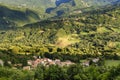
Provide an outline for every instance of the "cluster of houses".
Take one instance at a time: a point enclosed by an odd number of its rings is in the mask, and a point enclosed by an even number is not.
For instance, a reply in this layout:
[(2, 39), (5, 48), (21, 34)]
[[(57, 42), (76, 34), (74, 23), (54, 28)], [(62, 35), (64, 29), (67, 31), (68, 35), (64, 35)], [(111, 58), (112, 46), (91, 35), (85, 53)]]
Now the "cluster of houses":
[(46, 67), (49, 67), (51, 65), (57, 65), (63, 67), (64, 66), (68, 66), (74, 64), (76, 64), (68, 60), (63, 62), (61, 60), (57, 59), (53, 60), (48, 58), (38, 58), (34, 60), (28, 60), (27, 62), (28, 66), (23, 67), (24, 70), (28, 70), (36, 68), (38, 65), (42, 65)]
[[(69, 60), (65, 61), (64, 62), (59, 59), (51, 60), (53, 59), (45, 58), (36, 58), (33, 60), (28, 60), (27, 63), (28, 66), (24, 66), (23, 69), (24, 70), (30, 70), (35, 68), (39, 65), (44, 65), (42, 66), (49, 67), (51, 65), (57, 65), (62, 67), (65, 66), (69, 66), (74, 64), (76, 64), (70, 61)], [(98, 62), (101, 60), (98, 58), (92, 58), (94, 59), (89, 59), (82, 62), (81, 64), (86, 67), (91, 65), (91, 63), (95, 63), (93, 64), (98, 65)], [(4, 61), (0, 59), (0, 66), (4, 66)], [(14, 67), (17, 68), (15, 66), (22, 66), (22, 64), (14, 64)], [(13, 64), (9, 61), (8, 62), (9, 64)]]
[(101, 60), (98, 58), (92, 58), (94, 59), (89, 59), (84, 61), (83, 63), (82, 61), (82, 65), (87, 67), (91, 65), (92, 63), (96, 65), (98, 65), (98, 62)]
[[(28, 60), (27, 62), (28, 66), (23, 67), (24, 70), (28, 70), (36, 68), (38, 65), (42, 65), (48, 67), (51, 65), (57, 65), (62, 67), (65, 66), (69, 66), (74, 64), (76, 64), (68, 60), (63, 62), (62, 61), (58, 59), (52, 60), (48, 58), (38, 58), (34, 60)], [(98, 65), (98, 62), (101, 60), (98, 58), (92, 58), (94, 59), (90, 59), (86, 60), (83, 62), (81, 64), (86, 67), (90, 66), (91, 64), (92, 63), (96, 65)]]

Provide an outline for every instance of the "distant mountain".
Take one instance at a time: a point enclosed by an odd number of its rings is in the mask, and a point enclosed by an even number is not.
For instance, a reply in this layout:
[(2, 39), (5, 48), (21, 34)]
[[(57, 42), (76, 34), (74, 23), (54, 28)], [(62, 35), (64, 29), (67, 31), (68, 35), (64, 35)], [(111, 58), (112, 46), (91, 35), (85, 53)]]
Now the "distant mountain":
[[(65, 13), (69, 13), (68, 12), (70, 13), (74, 11), (74, 10), (78, 10), (78, 12), (81, 10), (85, 10), (82, 8), (87, 8), (94, 7), (95, 8), (107, 5), (110, 5), (116, 2), (119, 2), (116, 0), (56, 0), (55, 4), (56, 2), (56, 7), (52, 8), (51, 8), (46, 9), (49, 11), (48, 13), (56, 12), (57, 16), (59, 16)], [(50, 11), (48, 10), (50, 9)]]
[(120, 0), (118, 0), (111, 3), (113, 4), (116, 5), (114, 4), (119, 4), (120, 2)]
[(7, 0), (0, 0), (1, 3), (4, 4), (8, 4), (12, 6), (14, 6), (20, 8), (18, 7), (23, 7), (35, 10), (36, 11), (40, 14), (41, 18), (42, 18), (46, 16), (48, 17), (49, 15), (49, 17), (52, 16), (59, 16), (63, 14), (68, 12), (70, 13), (75, 10), (77, 9), (81, 9), (91, 7), (96, 7), (103, 6), (109, 4), (115, 4), (119, 2), (120, 2), (120, 0), (11, 0), (13, 1)]
[(70, 3), (68, 2), (72, 1), (73, 5), (75, 5), (75, 4), (74, 0), (60, 0), (56, 0), (55, 4), (57, 5), (55, 6), (58, 6), (62, 4), (63, 3)]
[(30, 8), (39, 8), (37, 7), (45, 8), (53, 6), (55, 6), (54, 2), (55, 4), (55, 0), (11, 0), (13, 1), (9, 0), (0, 0), (1, 3), (7, 4), (11, 4), (17, 6), (22, 6)]

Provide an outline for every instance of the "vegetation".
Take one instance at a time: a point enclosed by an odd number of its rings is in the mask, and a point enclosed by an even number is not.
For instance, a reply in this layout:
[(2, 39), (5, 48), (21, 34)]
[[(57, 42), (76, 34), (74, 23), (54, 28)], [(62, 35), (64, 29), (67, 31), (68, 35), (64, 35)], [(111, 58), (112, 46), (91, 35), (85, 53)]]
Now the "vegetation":
[(115, 67), (110, 67), (100, 66), (96, 66), (84, 67), (78, 64), (77, 65), (73, 65), (68, 67), (61, 67), (53, 65), (49, 67), (39, 66), (34, 70), (30, 71), (19, 70), (17, 69), (4, 68), (0, 67), (0, 80), (22, 80), (20, 79), (25, 80), (119, 80), (120, 72), (120, 65), (119, 65)]
[[(93, 7), (87, 8), (85, 11), (80, 14), (76, 14), (72, 13), (72, 14), (66, 16), (66, 14), (60, 17), (54, 17), (39, 21), (40, 17), (39, 18), (40, 14), (37, 14), (37, 12), (33, 10), (31, 10), (27, 8), (20, 10), (2, 5), (0, 8), (0, 60), (5, 62), (4, 63), (4, 67), (0, 66), (0, 80), (119, 80), (120, 78), (120, 65), (118, 65), (120, 60), (120, 5), (110, 6), (111, 5), (105, 6), (107, 8), (98, 8), (90, 10), (88, 10), (95, 7)], [(56, 65), (52, 65), (48, 67), (40, 65), (36, 68), (33, 69), (29, 71), (25, 70), (21, 70), (23, 66), (27, 66), (27, 60), (32, 60), (34, 55), (35, 56), (39, 56), (43, 58), (46, 57), (54, 60), (55, 59), (59, 59), (62, 61), (69, 60), (76, 63), (75, 65), (61, 67)], [(89, 67), (85, 67), (81, 64), (82, 60), (85, 60), (90, 58), (100, 58), (101, 60), (100, 65), (91, 64)], [(64, 9), (65, 4), (61, 5), (57, 8), (55, 10), (59, 12), (59, 9)], [(20, 66), (16, 66), (14, 67), (15, 64), (23, 64)], [(76, 10), (74, 11), (80, 11), (78, 10), (80, 9)], [(40, 22), (35, 22), (38, 21)], [(11, 62), (12, 64), (9, 63)], [(115, 66), (110, 66), (113, 65)]]
[[(14, 25), (10, 24), (0, 25), (2, 26), (0, 32), (0, 49), (3, 50), (9, 50), (13, 52), (18, 54), (35, 53), (39, 54), (47, 52), (52, 54), (53, 53), (58, 53), (68, 54), (73, 55), (71, 54), (77, 55), (75, 54), (80, 54), (84, 55), (85, 54), (89, 54), (94, 56), (99, 55), (105, 55), (103, 54), (110, 55), (108, 54), (115, 55), (120, 55), (120, 36), (119, 38), (120, 33), (119, 22), (120, 16), (119, 12), (120, 10), (119, 6), (113, 6), (106, 9), (98, 10), (96, 12), (96, 10), (85, 13), (78, 15), (72, 15), (68, 18), (50, 19), (38, 22), (33, 24), (29, 24), (22, 27), (13, 26)], [(11, 27), (7, 28), (4, 28), (8, 26), (12, 26)], [(2, 18), (1, 16), (2, 21), (4, 21)]]
[(38, 21), (39, 20), (40, 20), (39, 16), (36, 12), (29, 9), (24, 8), (22, 9), (21, 10), (14, 7), (4, 6), (5, 5), (0, 5), (0, 13), (1, 11), (0, 17), (0, 21), (1, 23), (0, 28), (4, 29), (7, 28), (7, 29), (13, 27), (17, 27), (15, 26), (19, 27), (24, 25), (27, 24)]
[[(96, 0), (65, 0), (67, 1), (63, 0), (58, 0), (60, 1), (52, 0), (11, 0), (13, 1), (5, 0), (0, 0), (0, 4), (6, 4), (13, 7), (20, 9), (21, 8), (28, 8), (33, 10), (37, 12), (42, 19), (50, 17), (53, 17), (58, 15), (58, 16), (62, 14), (60, 13), (66, 13), (67, 16), (69, 12), (70, 13), (71, 13), (77, 10), (77, 11), (81, 10), (84, 11), (84, 9), (92, 6), (95, 8), (99, 8), (99, 6), (108, 5), (106, 4), (111, 4), (117, 1), (118, 0), (105, 0), (107, 1), (103, 0), (98, 1)], [(48, 12), (49, 12), (49, 14), (45, 13)], [(64, 3), (65, 2), (67, 3)]]

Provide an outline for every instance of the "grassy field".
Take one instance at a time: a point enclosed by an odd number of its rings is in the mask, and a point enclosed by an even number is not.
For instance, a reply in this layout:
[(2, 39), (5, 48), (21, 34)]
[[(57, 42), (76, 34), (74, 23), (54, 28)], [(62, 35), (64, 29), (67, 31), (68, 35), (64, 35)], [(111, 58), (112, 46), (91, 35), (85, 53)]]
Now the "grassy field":
[[(114, 66), (118, 66), (120, 64), (120, 60), (105, 60), (105, 66), (108, 66), (106, 67), (110, 66), (110, 67)], [(82, 60), (79, 62), (85, 62), (87, 60)]]
[(77, 36), (79, 35), (72, 34), (71, 35), (63, 36), (64, 37), (59, 37), (56, 43), (56, 46), (62, 47), (66, 47), (72, 44), (74, 44), (80, 41), (81, 40), (77, 39)]
[(105, 60), (105, 65), (108, 66), (116, 66), (120, 64), (120, 60)]

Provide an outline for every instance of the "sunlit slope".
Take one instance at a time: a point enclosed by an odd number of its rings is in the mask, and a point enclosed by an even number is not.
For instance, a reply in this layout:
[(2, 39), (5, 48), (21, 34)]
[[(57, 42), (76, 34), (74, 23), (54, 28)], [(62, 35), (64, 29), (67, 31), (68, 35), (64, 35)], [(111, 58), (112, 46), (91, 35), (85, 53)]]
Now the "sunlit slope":
[(83, 54), (85, 53), (90, 54), (94, 54), (109, 53), (107, 54), (115, 53), (119, 54), (120, 50), (120, 23), (120, 7), (118, 6), (113, 6), (105, 9), (105, 8), (101, 10), (91, 11), (89, 12), (76, 15), (72, 15), (68, 17), (70, 18), (65, 17), (63, 18), (53, 19), (41, 21), (33, 24), (28, 24), (20, 28), (16, 29), (7, 29), (7, 31), (5, 30), (0, 30), (0, 48), (3, 49), (9, 49), (14, 47), (12, 46), (19, 47), (21, 51), (25, 49), (26, 50), (31, 50), (31, 48), (35, 50), (37, 49), (41, 49), (43, 51), (48, 52), (48, 50), (50, 47), (55, 48), (57, 47), (62, 48), (66, 48), (70, 49), (71, 53), (78, 53)]

